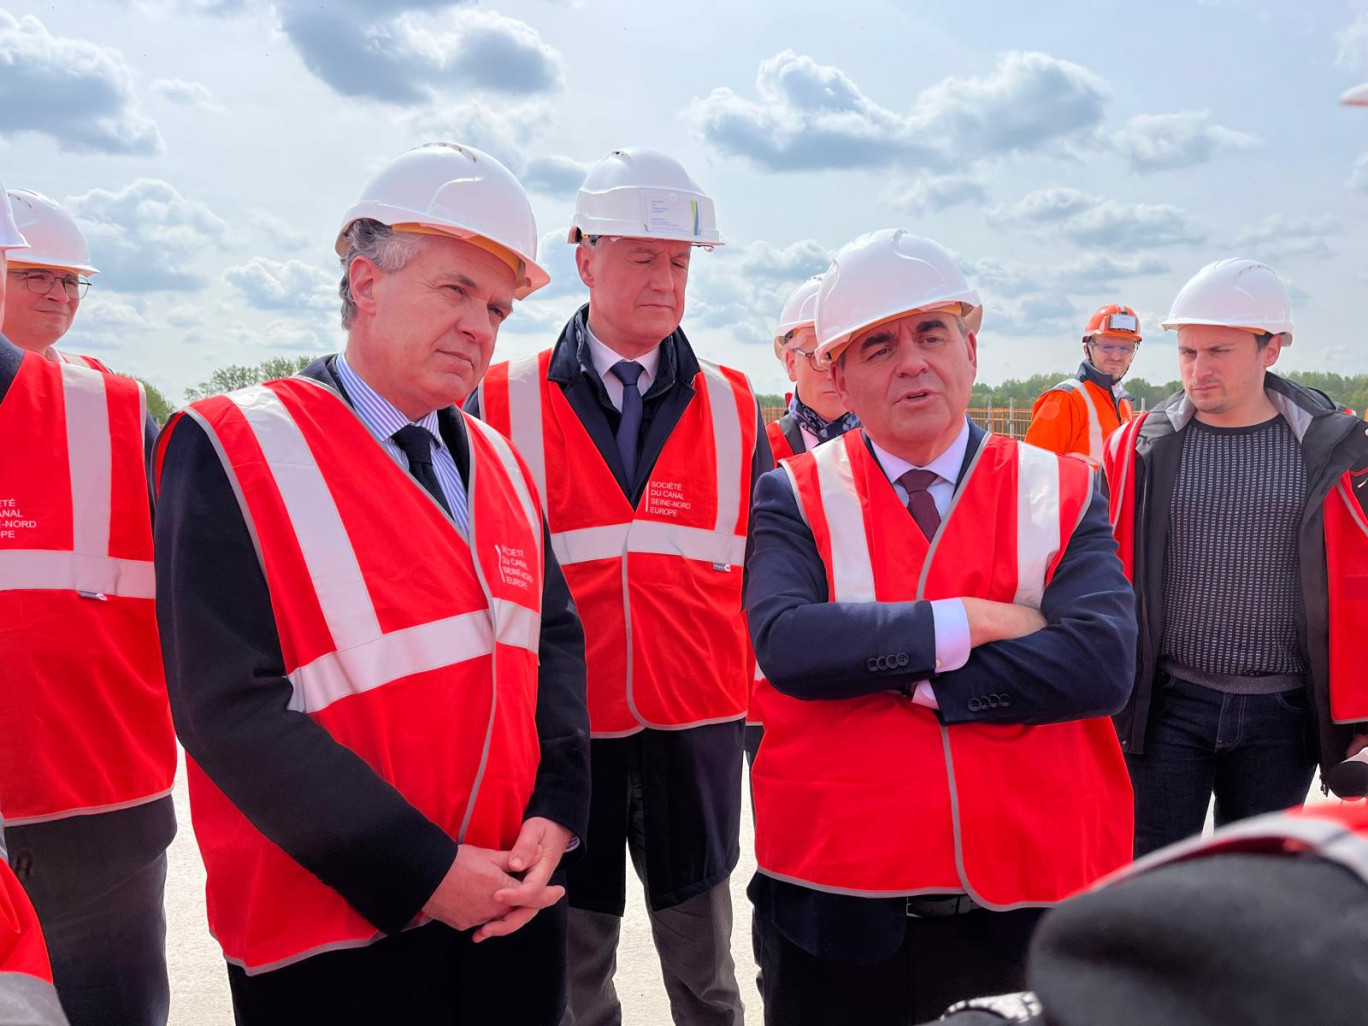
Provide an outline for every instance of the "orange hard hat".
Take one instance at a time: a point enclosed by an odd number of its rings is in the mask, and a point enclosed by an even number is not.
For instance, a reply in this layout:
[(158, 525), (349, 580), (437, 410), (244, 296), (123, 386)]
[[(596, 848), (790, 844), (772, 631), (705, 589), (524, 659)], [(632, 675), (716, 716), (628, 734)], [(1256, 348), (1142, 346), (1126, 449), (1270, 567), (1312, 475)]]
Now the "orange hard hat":
[(1131, 307), (1118, 304), (1109, 304), (1098, 309), (1089, 320), (1084, 333), (1085, 339), (1095, 336), (1109, 336), (1128, 339), (1138, 343), (1141, 339), (1139, 318)]

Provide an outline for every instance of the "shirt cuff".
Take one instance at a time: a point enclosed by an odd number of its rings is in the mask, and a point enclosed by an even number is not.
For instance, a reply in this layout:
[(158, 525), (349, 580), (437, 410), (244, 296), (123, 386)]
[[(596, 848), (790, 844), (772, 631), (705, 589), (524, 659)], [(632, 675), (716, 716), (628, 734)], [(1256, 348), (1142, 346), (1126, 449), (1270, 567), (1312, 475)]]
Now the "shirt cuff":
[(914, 704), (937, 710), (939, 709), (938, 701), (928, 680), (922, 680), (916, 686), (912, 695), (912, 700)]
[(935, 600), (930, 603), (933, 617), (936, 656), (935, 673), (939, 674), (961, 669), (967, 662), (971, 652), (969, 623), (962, 601), (957, 599)]

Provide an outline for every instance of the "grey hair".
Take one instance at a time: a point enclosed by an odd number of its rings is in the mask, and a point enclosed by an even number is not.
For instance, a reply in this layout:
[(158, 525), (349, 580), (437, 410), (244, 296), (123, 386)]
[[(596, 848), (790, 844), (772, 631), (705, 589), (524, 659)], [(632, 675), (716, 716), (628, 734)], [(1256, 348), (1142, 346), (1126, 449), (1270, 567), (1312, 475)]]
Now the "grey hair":
[(355, 257), (365, 257), (385, 272), (394, 272), (402, 269), (420, 249), (421, 237), (412, 234), (396, 233), (391, 227), (373, 219), (361, 218), (352, 223), (346, 231), (347, 253), (341, 258), (342, 274), (338, 290), (341, 301), (341, 321), (343, 329), (350, 329), (356, 318), (357, 310), (350, 284), (350, 267)]

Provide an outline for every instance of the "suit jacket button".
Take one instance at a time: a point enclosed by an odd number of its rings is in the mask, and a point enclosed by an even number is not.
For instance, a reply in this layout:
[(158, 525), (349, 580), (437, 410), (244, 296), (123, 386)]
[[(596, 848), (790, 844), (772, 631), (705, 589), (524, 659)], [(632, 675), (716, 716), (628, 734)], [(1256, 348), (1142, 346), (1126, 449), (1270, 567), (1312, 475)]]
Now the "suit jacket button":
[(999, 706), (998, 696), (994, 694), (990, 694), (987, 698), (987, 701), (989, 708), (998, 708)]
[(867, 671), (874, 672), (879, 668), (877, 659), (874, 657), (870, 657), (867, 661)]
[(970, 712), (976, 713), (982, 710), (982, 702), (977, 698), (972, 698), (967, 702), (967, 707)]
[(898, 667), (906, 667), (910, 661), (909, 656), (905, 653), (899, 653), (897, 656), (896, 663)]
[(1001, 708), (1006, 708), (1010, 706), (1010, 699), (1008, 695), (1004, 694), (998, 696), (999, 702)]

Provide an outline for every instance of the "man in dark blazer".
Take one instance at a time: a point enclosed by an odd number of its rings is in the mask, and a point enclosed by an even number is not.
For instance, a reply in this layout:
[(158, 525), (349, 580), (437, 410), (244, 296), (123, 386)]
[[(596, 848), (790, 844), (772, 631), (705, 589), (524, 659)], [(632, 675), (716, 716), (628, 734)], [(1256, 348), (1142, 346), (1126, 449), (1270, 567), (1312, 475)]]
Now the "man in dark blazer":
[[(864, 428), (790, 460), (757, 486), (746, 606), (757, 658), (775, 692), (762, 708), (767, 732), (751, 774), (757, 809), (757, 873), (752, 882), (767, 1023), (909, 1023), (939, 1013), (956, 999), (1014, 987), (1040, 907), (1061, 899), (1053, 872), (1082, 884), (1125, 861), (1130, 847), (1129, 789), (1116, 740), (1104, 718), (1125, 701), (1135, 633), (1134, 611), (1101, 502), (1085, 466), (989, 435), (966, 419), (982, 309), (948, 252), (902, 231), (871, 233), (842, 250), (824, 279), (817, 306), (818, 351), (833, 360), (836, 387)], [(1003, 481), (1030, 470), (1083, 509), (1056, 520), (1054, 567), (1035, 596), (1006, 602), (973, 581), (1011, 571), (1012, 556), (1028, 565), (1025, 536), (1011, 523), (1032, 502)], [(987, 813), (987, 841), (971, 850), (969, 807)], [(919, 548), (926, 553), (891, 577), (879, 560)], [(932, 602), (922, 598), (917, 575), (951, 581)], [(880, 598), (851, 594), (842, 577), (867, 576)], [(994, 516), (982, 501), (995, 488), (1007, 497)], [(1076, 748), (1078, 756), (1056, 767), (1051, 749)], [(1084, 836), (1098, 842), (1086, 858), (1077, 850)], [(1042, 834), (1070, 833), (1057, 849)]]
[[(229, 975), (238, 1023), (420, 1023), (557, 1022), (564, 1004), (565, 916), (559, 859), (576, 857), (588, 820), (588, 744), (582, 627), (549, 543), (545, 547), (535, 698), (536, 774), (521, 833), (511, 850), (492, 851), (463, 842), (420, 810), (402, 788), (294, 704), (277, 612), (284, 597), (270, 590), (253, 531), (204, 417), (182, 417), (162, 440), (157, 548), (160, 623), (175, 725), (188, 757), (202, 771), (204, 792), (221, 791), (252, 827), (339, 895), (374, 928), (372, 939), (307, 953), (280, 966), (244, 966), (230, 953)], [(456, 407), (482, 374), (511, 301), (547, 279), (535, 264), (535, 227), (522, 189), (502, 166), (467, 146), (412, 150), (379, 174), (342, 225), (343, 318), (349, 337), (346, 353), (313, 361), (301, 374), (344, 401), (380, 448), (444, 511), (446, 529), (471, 534), (473, 434)], [(525, 210), (524, 224), (491, 223), (490, 190), (504, 193), (503, 212)], [(456, 740), (409, 733), (394, 743), (428, 751)], [(382, 524), (394, 496), (376, 491), (374, 515)], [(256, 910), (260, 918), (289, 914), (286, 900)], [(445, 196), (444, 207), (420, 208), (432, 196)], [(211, 920), (217, 881), (210, 865)], [(393, 522), (395, 534), (417, 527)], [(415, 427), (423, 445), (410, 450)]]

